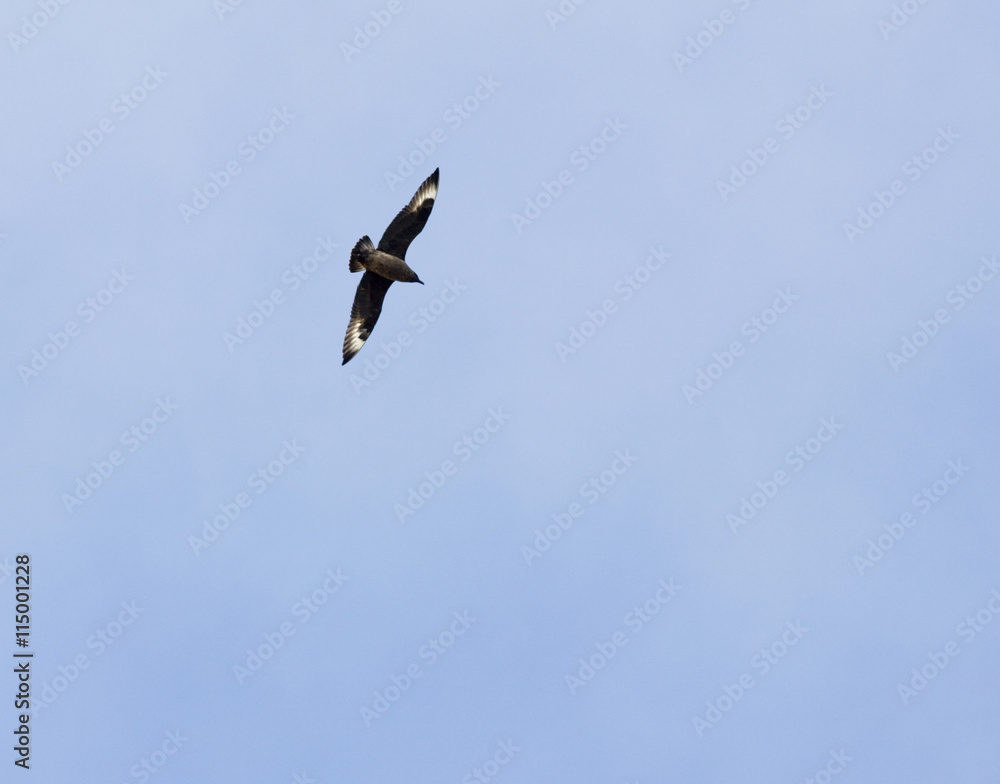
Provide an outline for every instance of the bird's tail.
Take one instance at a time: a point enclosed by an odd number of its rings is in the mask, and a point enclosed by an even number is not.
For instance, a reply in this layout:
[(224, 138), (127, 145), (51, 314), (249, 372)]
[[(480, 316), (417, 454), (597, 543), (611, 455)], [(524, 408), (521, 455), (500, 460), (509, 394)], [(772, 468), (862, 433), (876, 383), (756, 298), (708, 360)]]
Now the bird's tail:
[(375, 248), (370, 238), (366, 234), (355, 245), (350, 254), (349, 267), (350, 272), (358, 272), (365, 269), (364, 260)]

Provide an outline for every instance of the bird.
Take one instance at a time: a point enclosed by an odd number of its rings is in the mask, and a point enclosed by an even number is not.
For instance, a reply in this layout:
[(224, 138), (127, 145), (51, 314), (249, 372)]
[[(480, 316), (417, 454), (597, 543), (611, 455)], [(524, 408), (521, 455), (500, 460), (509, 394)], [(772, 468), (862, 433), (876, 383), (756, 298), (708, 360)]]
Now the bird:
[(364, 270), (364, 274), (357, 288), (343, 346), (343, 365), (356, 355), (370, 335), (380, 315), (385, 295), (393, 281), (424, 283), (403, 259), (410, 244), (423, 228), (429, 217), (438, 191), (439, 169), (437, 169), (421, 184), (408, 204), (402, 208), (384, 232), (376, 248), (366, 234), (356, 243), (350, 254), (349, 269), (352, 273)]

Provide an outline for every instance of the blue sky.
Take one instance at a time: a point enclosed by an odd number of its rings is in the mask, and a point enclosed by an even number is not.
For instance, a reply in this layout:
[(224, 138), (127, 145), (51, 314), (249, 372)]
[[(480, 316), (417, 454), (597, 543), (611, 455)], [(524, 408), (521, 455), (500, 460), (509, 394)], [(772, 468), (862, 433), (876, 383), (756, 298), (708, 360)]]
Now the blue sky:
[[(987, 2), (763, 3), (745, 0), (621, 6), (604, 2), (266, 4), (258, 0), (125, 6), (16, 0), (1, 17), (0, 89), (8, 120), (0, 129), (0, 292), (4, 509), (0, 557), (5, 637), (13, 648), (15, 556), (31, 556), (31, 769), (37, 781), (595, 781), (992, 781), (1000, 772), (996, 695), (1000, 597), (997, 521), (998, 266), (997, 9)], [(393, 285), (369, 343), (344, 367), (340, 350), (358, 278), (347, 270), (350, 249), (364, 233), (376, 238), (434, 168), (441, 168), (438, 201), (406, 258), (426, 286)], [(18, 711), (5, 700), (4, 727), (15, 729)]]

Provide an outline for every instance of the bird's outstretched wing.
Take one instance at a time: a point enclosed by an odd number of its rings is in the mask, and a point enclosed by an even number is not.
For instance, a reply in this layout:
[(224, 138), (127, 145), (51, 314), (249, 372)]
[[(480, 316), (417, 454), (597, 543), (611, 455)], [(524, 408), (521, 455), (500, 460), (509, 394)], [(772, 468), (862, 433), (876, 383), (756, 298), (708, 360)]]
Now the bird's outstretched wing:
[(358, 285), (343, 346), (343, 364), (347, 363), (361, 348), (369, 336), (380, 315), (385, 294), (393, 281), (367, 270)]
[(378, 249), (403, 260), (408, 246), (424, 227), (430, 214), (437, 194), (439, 170), (436, 170), (422, 183), (411, 200), (396, 216), (385, 231), (378, 244)]

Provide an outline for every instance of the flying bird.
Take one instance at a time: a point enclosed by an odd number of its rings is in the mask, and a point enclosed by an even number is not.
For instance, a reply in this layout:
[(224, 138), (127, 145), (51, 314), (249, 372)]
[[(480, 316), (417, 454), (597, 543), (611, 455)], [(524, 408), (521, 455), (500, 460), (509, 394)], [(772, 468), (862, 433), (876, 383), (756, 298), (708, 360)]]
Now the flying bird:
[(376, 248), (368, 236), (362, 236), (350, 253), (349, 268), (351, 273), (365, 270), (357, 289), (343, 346), (343, 365), (355, 356), (367, 340), (379, 317), (386, 292), (393, 281), (423, 283), (404, 260), (406, 250), (427, 222), (437, 194), (439, 170), (435, 171), (422, 183), (410, 201), (396, 216), (385, 231)]

